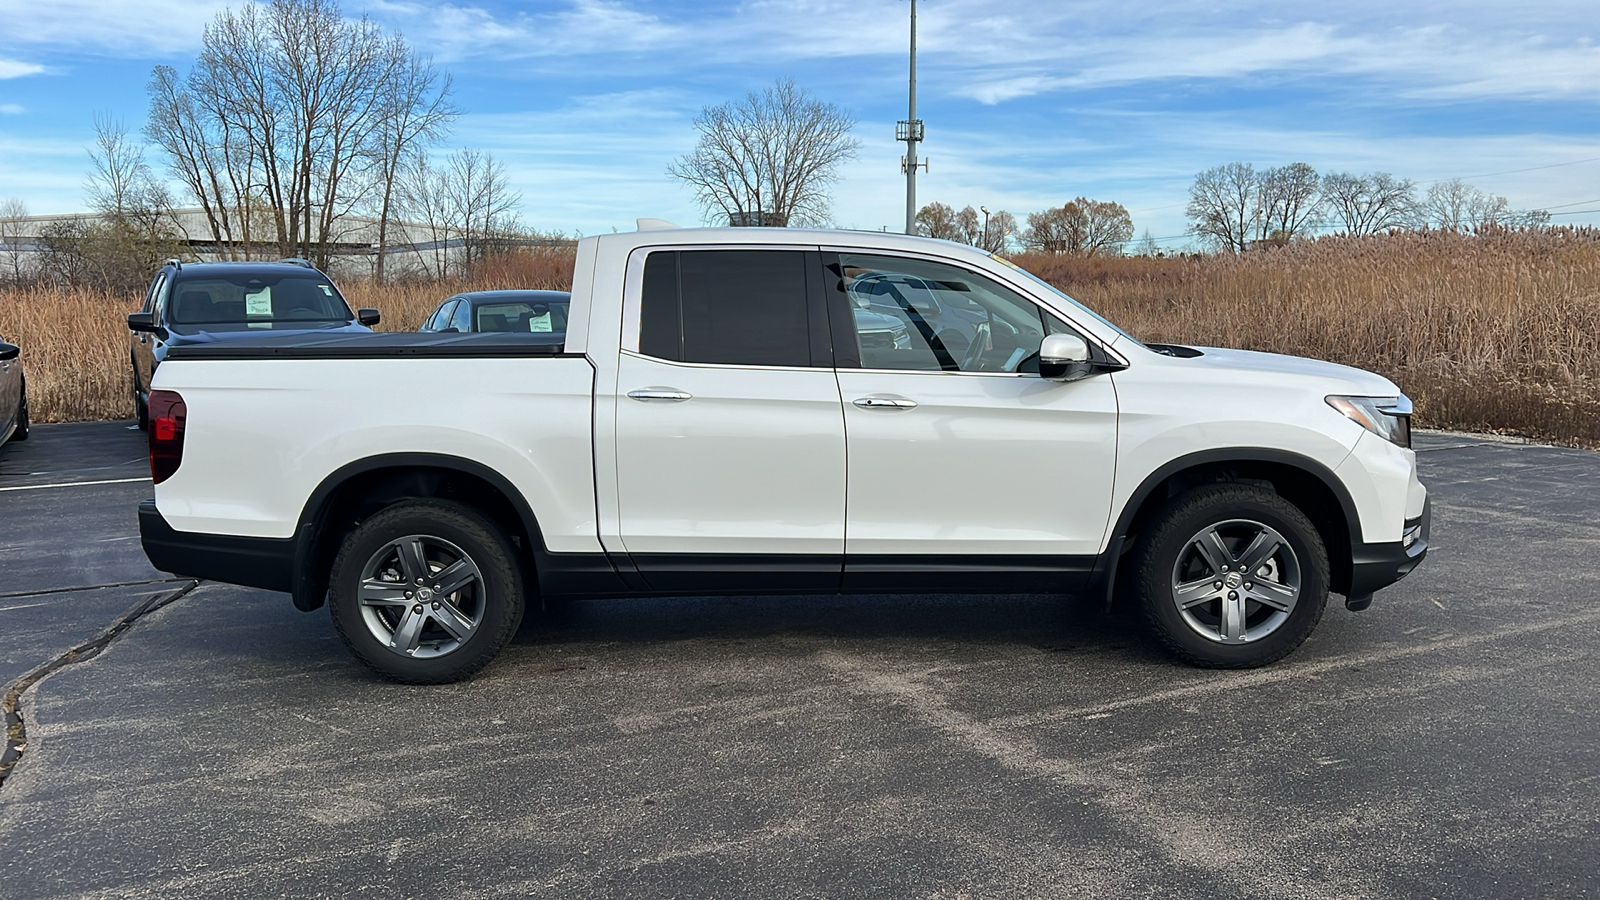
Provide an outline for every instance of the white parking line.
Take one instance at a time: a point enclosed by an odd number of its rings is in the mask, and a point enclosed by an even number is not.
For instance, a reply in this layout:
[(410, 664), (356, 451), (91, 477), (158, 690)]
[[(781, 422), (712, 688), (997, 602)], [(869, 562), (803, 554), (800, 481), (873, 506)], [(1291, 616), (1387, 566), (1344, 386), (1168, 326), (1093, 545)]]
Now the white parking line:
[(147, 475), (143, 477), (89, 481), (56, 483), (7, 487), (0, 487), (0, 492), (25, 491), (72, 487), (130, 483), (151, 481)]

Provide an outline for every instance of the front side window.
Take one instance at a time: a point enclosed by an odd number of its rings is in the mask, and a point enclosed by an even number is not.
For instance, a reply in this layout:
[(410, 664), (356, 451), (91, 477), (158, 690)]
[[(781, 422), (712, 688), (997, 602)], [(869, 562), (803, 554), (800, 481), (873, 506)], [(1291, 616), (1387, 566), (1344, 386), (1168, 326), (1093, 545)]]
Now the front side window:
[(472, 330), (471, 316), (472, 312), (472, 304), (470, 300), (463, 299), (457, 304), (448, 325), (460, 333), (466, 333)]
[(211, 274), (175, 278), (167, 304), (166, 324), (178, 326), (178, 330), (298, 329), (327, 327), (345, 324), (353, 318), (345, 302), (325, 276), (313, 272), (302, 274), (253, 274), (219, 275)]
[(671, 361), (740, 365), (805, 367), (811, 364), (806, 282), (806, 254), (797, 250), (687, 250), (651, 252), (645, 263), (640, 311), (640, 353)]
[(945, 263), (907, 258), (844, 253), (839, 256), (845, 292), (849, 299), (863, 368), (932, 371), (1011, 373), (1037, 373), (1039, 347), (1046, 333), (1077, 333), (1021, 294), (986, 276)]

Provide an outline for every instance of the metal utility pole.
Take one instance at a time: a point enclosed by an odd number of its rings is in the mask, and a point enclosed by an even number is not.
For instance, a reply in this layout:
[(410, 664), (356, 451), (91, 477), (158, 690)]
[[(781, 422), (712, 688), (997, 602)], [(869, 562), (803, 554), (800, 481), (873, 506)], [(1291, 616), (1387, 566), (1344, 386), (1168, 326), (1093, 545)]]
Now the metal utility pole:
[[(923, 140), (924, 132), (923, 123), (916, 115), (916, 0), (911, 0), (910, 27), (910, 54), (909, 109), (908, 119), (898, 122), (896, 139), (907, 142), (907, 153), (902, 162), (902, 168), (907, 177), (905, 234), (915, 234), (916, 200), (916, 173), (919, 166), (916, 153), (917, 143)], [(928, 165), (925, 161), (919, 164), (926, 171)]]

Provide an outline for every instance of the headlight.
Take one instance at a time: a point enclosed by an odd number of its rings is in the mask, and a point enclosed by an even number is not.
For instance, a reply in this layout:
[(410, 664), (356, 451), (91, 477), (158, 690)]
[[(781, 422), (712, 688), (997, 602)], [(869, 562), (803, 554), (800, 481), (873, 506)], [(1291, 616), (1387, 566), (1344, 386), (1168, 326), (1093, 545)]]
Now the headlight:
[(1405, 395), (1384, 397), (1330, 395), (1325, 398), (1328, 404), (1348, 418), (1375, 434), (1399, 446), (1409, 448), (1411, 444), (1410, 430), (1411, 402)]

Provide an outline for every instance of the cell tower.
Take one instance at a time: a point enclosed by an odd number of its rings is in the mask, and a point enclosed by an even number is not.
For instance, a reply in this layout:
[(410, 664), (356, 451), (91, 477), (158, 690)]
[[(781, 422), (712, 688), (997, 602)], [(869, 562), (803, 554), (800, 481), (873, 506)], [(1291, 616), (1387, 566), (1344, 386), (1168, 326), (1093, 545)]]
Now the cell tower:
[(916, 112), (916, 0), (911, 0), (910, 25), (910, 53), (909, 108), (908, 119), (898, 122), (896, 138), (907, 143), (907, 152), (900, 163), (907, 178), (905, 232), (908, 236), (916, 233), (915, 220), (917, 211), (916, 196), (916, 176), (919, 166), (927, 171), (928, 164), (926, 160), (919, 163), (917, 159), (917, 144), (924, 139), (924, 127)]

